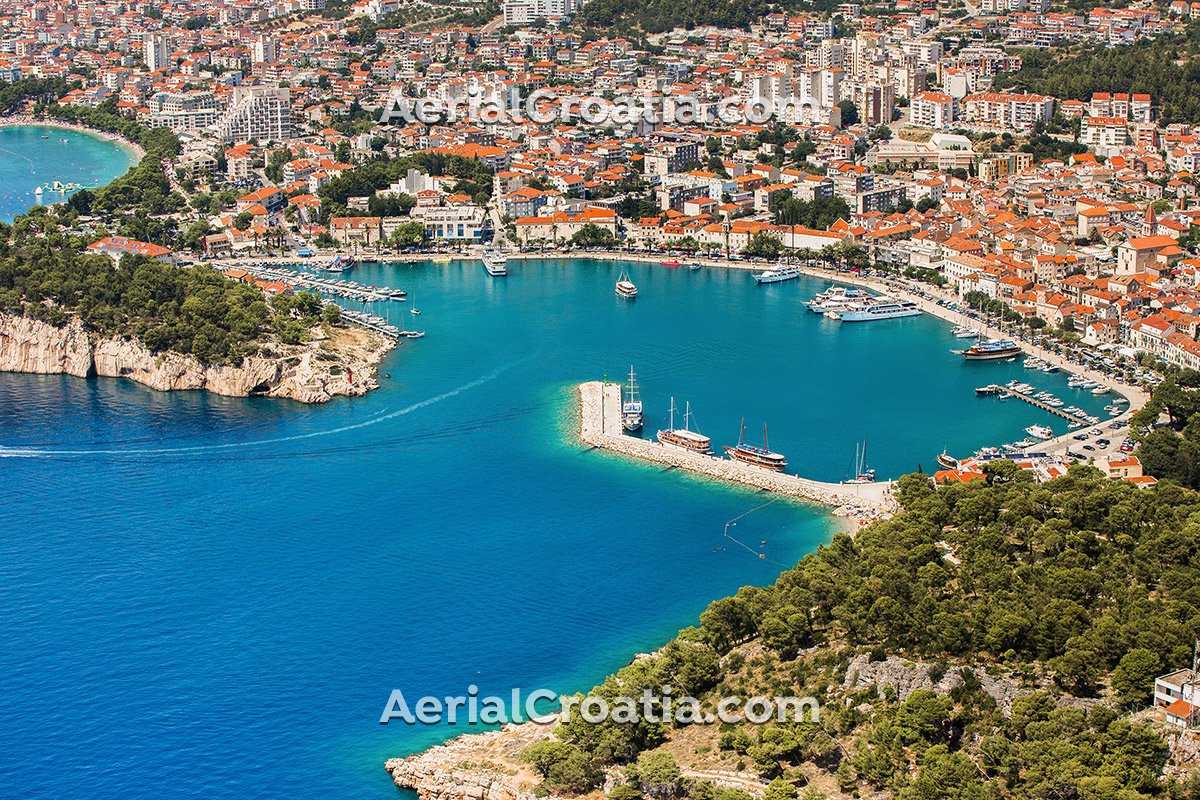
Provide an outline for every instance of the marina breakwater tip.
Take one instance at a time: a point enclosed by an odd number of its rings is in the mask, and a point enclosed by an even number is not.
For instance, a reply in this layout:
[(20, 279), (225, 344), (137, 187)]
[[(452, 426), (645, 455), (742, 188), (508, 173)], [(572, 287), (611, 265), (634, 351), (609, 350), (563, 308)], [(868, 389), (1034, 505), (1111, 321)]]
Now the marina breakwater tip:
[(892, 481), (857, 484), (827, 483), (737, 463), (730, 460), (625, 435), (621, 426), (622, 387), (618, 384), (592, 381), (578, 385), (580, 416), (579, 437), (585, 444), (648, 462), (670, 466), (725, 481), (784, 495), (834, 508), (837, 515), (856, 518), (863, 522), (893, 514), (899, 508), (891, 493)]

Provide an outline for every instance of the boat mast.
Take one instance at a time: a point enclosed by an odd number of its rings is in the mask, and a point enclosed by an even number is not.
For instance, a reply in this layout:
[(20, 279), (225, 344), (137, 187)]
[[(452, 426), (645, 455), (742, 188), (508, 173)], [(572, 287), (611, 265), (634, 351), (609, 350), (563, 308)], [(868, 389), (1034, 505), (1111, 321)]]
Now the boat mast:
[(669, 416), (670, 418), (668, 431), (674, 431), (674, 414), (676, 409), (675, 402), (672, 395), (670, 403)]
[(764, 450), (769, 452), (770, 450), (768, 443), (767, 436), (767, 427), (764, 421), (763, 426), (764, 441), (763, 448)]
[(684, 418), (685, 422), (685, 430), (690, 430), (689, 422), (690, 412), (690, 400), (685, 403), (685, 414)]

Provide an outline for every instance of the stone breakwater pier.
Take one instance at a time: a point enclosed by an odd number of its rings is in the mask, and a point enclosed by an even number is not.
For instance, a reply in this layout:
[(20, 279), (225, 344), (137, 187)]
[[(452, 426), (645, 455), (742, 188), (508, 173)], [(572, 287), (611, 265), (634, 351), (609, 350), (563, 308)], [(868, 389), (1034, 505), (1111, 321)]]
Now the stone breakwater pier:
[(589, 445), (654, 463), (667, 465), (723, 480), (834, 507), (838, 515), (856, 517), (861, 521), (892, 514), (898, 509), (891, 493), (892, 481), (855, 484), (825, 483), (736, 463), (728, 459), (697, 453), (622, 434), (620, 415), (622, 392), (620, 384), (592, 381), (578, 386), (580, 401), (580, 439)]

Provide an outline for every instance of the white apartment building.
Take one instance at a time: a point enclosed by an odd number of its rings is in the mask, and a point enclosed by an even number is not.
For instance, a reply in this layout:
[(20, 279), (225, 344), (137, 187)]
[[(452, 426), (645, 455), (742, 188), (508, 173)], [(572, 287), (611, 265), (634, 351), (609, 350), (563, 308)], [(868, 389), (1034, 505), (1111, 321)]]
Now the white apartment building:
[(506, 25), (528, 25), (539, 19), (555, 20), (567, 18), (584, 5), (585, 0), (505, 0), (503, 7), (504, 21)]
[(956, 118), (957, 103), (954, 97), (945, 93), (933, 91), (927, 91), (916, 94), (912, 99), (910, 105), (911, 124), (918, 127), (941, 129), (950, 127)]
[(990, 92), (968, 95), (963, 101), (963, 117), (965, 121), (1005, 129), (1020, 131), (1030, 130), (1037, 121), (1047, 122), (1053, 115), (1055, 100), (1052, 96)]
[(235, 87), (229, 107), (215, 124), (217, 135), (225, 142), (243, 142), (255, 139), (262, 141), (285, 141), (293, 137), (289, 89), (254, 86)]
[(174, 131), (202, 130), (214, 124), (220, 113), (220, 103), (211, 91), (191, 91), (189, 92), (159, 92), (150, 97), (147, 104), (151, 112), (148, 123), (152, 127), (167, 127)]
[(163, 36), (156, 34), (150, 34), (143, 40), (143, 58), (149, 70), (153, 72), (164, 69), (168, 66), (169, 54), (166, 40)]

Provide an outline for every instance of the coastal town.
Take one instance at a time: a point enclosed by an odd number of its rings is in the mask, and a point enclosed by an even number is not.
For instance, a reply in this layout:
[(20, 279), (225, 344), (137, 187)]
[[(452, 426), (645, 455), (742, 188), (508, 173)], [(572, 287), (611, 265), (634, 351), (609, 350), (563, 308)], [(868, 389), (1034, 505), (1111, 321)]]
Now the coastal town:
[[(168, 169), (173, 186), (191, 199), (154, 243), (112, 236), (92, 246), (103, 253), (144, 253), (171, 260), (340, 252), (358, 258), (495, 245), (514, 251), (577, 248), (674, 253), (731, 260), (788, 257), (896, 271), (1001, 303), (1033, 328), (1071, 332), (1088, 347), (1152, 356), (1181, 367), (1200, 368), (1200, 263), (1193, 250), (1200, 211), (1193, 174), (1200, 138), (1188, 122), (1165, 123), (1155, 97), (1116, 84), (1083, 100), (995, 89), (994, 82), (1021, 69), (1020, 47), (1082, 41), (1116, 47), (1161, 36), (1190, 23), (1187, 3), (1071, 13), (1036, 4), (897, 2), (870, 9), (846, 2), (827, 13), (765, 15), (742, 30), (708, 27), (649, 34), (640, 41), (580, 35), (571, 23), (572, 4), (510, 2), (484, 24), (405, 24), (412, 10), (376, 0), (323, 9), (321, 0), (299, 3), (179, 4), (155, 14), (139, 4), (6, 5), (8, 41), (0, 78), (60, 78), (73, 81), (58, 107), (107, 108), (144, 126), (170, 128), (181, 144)], [(658, 111), (629, 123), (587, 122), (578, 102), (545, 123), (509, 114), (531, 92), (551, 90), (559, 97), (625, 95), (657, 104)], [(377, 120), (396, 95), (462, 105), (482, 98), (505, 114), (444, 124)], [(766, 123), (720, 121), (713, 108), (727, 99), (802, 100)], [(696, 100), (699, 118), (689, 125), (671, 120), (671, 99)], [(447, 17), (479, 16), (482, 6), (441, 7)], [(264, 291), (286, 291), (278, 282), (264, 281)]]
[[(1070, 43), (1118, 50), (1185, 32), (1196, 9), (1184, 3), (1071, 12), (1045, 2), (840, 4), (821, 12), (764, 14), (741, 27), (709, 25), (612, 38), (589, 24), (586, 5), (510, 0), (497, 9), (474, 4), (415, 8), (378, 0), (326, 7), (321, 0), (169, 6), (41, 3), (3, 8), (12, 45), (0, 60), (0, 77), (17, 87), (28, 81), (69, 81), (60, 97), (26, 96), (15, 123), (40, 117), (83, 123), (96, 111), (175, 138), (160, 169), (188, 205), (161, 213), (152, 241), (109, 233), (88, 246), (115, 259), (130, 253), (175, 264), (207, 261), (270, 296), (317, 290), (328, 302), (367, 301), (342, 318), (394, 339), (424, 335), (378, 315), (375, 300), (403, 299), (404, 291), (315, 276), (303, 268), (344, 272), (360, 261), (506, 253), (514, 259), (592, 253), (658, 263), (765, 269), (868, 281), (911, 302), (940, 297), (924, 310), (958, 322), (994, 314), (995, 333), (1094, 370), (1107, 388), (1131, 391), (1124, 417), (1141, 406), (1153, 362), (1200, 370), (1200, 212), (1194, 171), (1200, 132), (1136, 86), (1109, 85), (1082, 98), (1037, 94), (1008, 82), (1039, 49)], [(1117, 474), (1143, 479), (1123, 429), (1082, 453), (1064, 436), (1052, 458), (1023, 463), (1052, 478), (1073, 459), (1108, 458)], [(104, 232), (82, 192), (45, 185), (36, 200), (81, 210), (76, 228)], [(947, 458), (946, 480), (973, 479), (979, 462)]]
[[(416, 0), (0, 1), (0, 369), (5, 567), (0, 616), (13, 621), (0, 656), (0, 769), (20, 796), (153, 797), (180, 763), (200, 777), (179, 783), (184, 796), (394, 797), (396, 788), (434, 800), (1200, 800), (1200, 0), (1094, 0)], [(728, 699), (812, 701), (812, 717), (736, 717), (522, 721), (517, 694), (532, 687), (550, 707), (658, 695), (715, 710)], [(457, 724), (484, 694), (516, 715)], [(417, 696), (419, 728), (387, 699)], [(88, 714), (63, 715), (63, 699), (84, 690)], [(447, 717), (422, 716), (443, 697)]]

